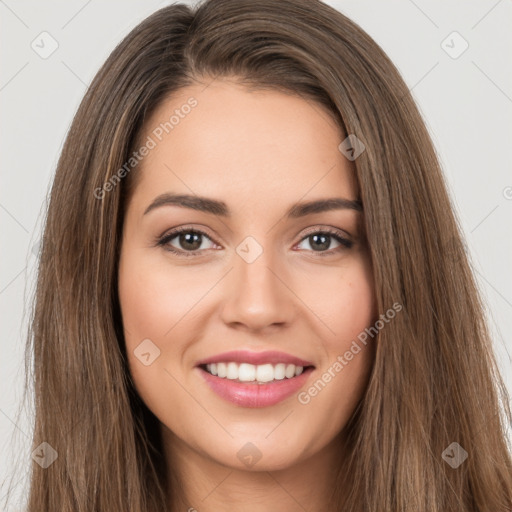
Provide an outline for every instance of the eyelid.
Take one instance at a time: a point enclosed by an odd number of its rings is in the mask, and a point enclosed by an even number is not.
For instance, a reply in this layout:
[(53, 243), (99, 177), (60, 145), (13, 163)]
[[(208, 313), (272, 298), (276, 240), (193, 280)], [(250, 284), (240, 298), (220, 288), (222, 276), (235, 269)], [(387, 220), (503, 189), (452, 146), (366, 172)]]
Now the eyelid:
[(350, 241), (354, 241), (354, 237), (344, 230), (330, 226), (324, 226), (315, 226), (306, 229), (302, 236), (301, 241), (306, 237), (312, 234), (320, 232), (325, 232), (330, 234), (337, 235)]
[(340, 229), (329, 226), (315, 226), (309, 229), (301, 236), (300, 240), (296, 245), (300, 244), (310, 236), (310, 235), (319, 233), (326, 234), (336, 239), (340, 246), (336, 248), (325, 251), (305, 251), (309, 253), (314, 253), (318, 257), (329, 257), (338, 254), (344, 250), (351, 249), (355, 244), (353, 237), (345, 231)]
[[(215, 241), (213, 237), (204, 230), (196, 227), (185, 225), (186, 226), (181, 226), (168, 230), (161, 235), (156, 237), (155, 244), (158, 245), (165, 246), (168, 242), (176, 237), (182, 233), (186, 233), (193, 232), (202, 235), (212, 241), (216, 245), (220, 245)], [(201, 251), (182, 251), (185, 255), (189, 255), (200, 254)], [(182, 252), (177, 249), (175, 250), (167, 249), (171, 252)]]
[[(155, 244), (162, 247), (166, 250), (179, 256), (190, 257), (201, 256), (207, 249), (192, 251), (185, 251), (174, 248), (166, 248), (167, 243), (182, 233), (192, 232), (202, 235), (212, 241), (215, 245), (219, 245), (212, 236), (208, 234), (205, 230), (190, 225), (186, 225), (168, 230), (156, 238)], [(349, 233), (339, 228), (335, 228), (331, 226), (324, 226), (319, 225), (308, 228), (302, 234), (295, 246), (303, 242), (306, 238), (312, 234), (321, 233), (327, 234), (338, 239), (338, 243), (340, 243), (341, 247), (336, 248), (325, 251), (306, 251), (309, 252), (314, 252), (319, 256), (327, 256), (335, 254), (341, 249), (348, 249), (352, 247), (354, 243), (353, 238)]]

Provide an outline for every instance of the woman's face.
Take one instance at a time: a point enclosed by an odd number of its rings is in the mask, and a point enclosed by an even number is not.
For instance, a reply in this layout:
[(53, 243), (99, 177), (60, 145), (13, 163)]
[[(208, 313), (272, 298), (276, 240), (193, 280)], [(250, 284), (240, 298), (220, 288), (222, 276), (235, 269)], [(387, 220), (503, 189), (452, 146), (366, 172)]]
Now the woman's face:
[[(362, 213), (353, 202), (359, 197), (353, 164), (337, 149), (344, 137), (320, 105), (272, 90), (253, 92), (227, 80), (185, 88), (161, 105), (146, 123), (139, 153), (140, 161), (132, 172), (141, 173), (125, 215), (119, 274), (119, 293), (130, 371), (141, 398), (162, 424), (166, 445), (182, 454), (192, 454), (234, 468), (282, 469), (308, 459), (336, 441), (366, 387), (373, 354), (371, 343), (356, 350), (353, 342), (375, 318), (372, 274), (362, 229)], [(328, 209), (314, 201), (339, 200)]]

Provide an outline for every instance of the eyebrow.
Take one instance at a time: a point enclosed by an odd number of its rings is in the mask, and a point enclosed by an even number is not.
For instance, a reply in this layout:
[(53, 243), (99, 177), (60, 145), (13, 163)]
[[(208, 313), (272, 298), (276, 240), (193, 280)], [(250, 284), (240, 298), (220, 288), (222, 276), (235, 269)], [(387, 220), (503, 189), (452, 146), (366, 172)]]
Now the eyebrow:
[[(231, 213), (225, 202), (195, 195), (166, 193), (156, 197), (150, 205), (144, 210), (144, 215), (157, 208), (164, 206), (176, 206), (191, 209), (224, 217), (230, 217)], [(289, 218), (298, 218), (312, 214), (341, 209), (348, 209), (360, 212), (364, 211), (360, 199), (352, 200), (341, 198), (327, 198), (325, 199), (297, 203), (291, 206), (285, 215)]]

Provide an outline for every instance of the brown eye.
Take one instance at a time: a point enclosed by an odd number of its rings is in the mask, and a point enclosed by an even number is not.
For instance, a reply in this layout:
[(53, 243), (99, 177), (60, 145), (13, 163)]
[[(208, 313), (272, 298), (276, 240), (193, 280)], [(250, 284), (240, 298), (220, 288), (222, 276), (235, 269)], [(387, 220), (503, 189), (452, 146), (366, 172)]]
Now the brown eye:
[(185, 256), (193, 256), (198, 255), (201, 251), (210, 248), (202, 246), (205, 239), (212, 241), (204, 232), (195, 229), (185, 228), (175, 230), (165, 235), (158, 241), (158, 245), (164, 247), (164, 249), (177, 254)]
[[(337, 231), (324, 230), (322, 231), (318, 231), (308, 234), (302, 241), (307, 241), (310, 247), (313, 252), (331, 254), (338, 251), (350, 248), (353, 246), (353, 242), (341, 236)], [(338, 245), (339, 246), (333, 248), (332, 246), (333, 238)]]
[(177, 237), (180, 248), (183, 248), (187, 250), (196, 250), (200, 248), (202, 240), (202, 234), (189, 232), (187, 233), (180, 233)]

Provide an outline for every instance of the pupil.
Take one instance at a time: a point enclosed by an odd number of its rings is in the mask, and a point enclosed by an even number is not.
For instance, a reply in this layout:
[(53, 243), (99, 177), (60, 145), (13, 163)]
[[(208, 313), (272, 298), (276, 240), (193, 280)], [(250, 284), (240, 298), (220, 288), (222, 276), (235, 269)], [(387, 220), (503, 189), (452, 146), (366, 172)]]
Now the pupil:
[[(199, 248), (201, 244), (200, 239), (201, 235), (197, 233), (186, 233), (180, 235), (180, 244), (186, 248), (193, 250), (193, 249), (197, 249)], [(188, 246), (185, 244), (191, 244), (192, 246)]]
[[(192, 250), (200, 248), (201, 243), (200, 239), (202, 235), (198, 233), (185, 233), (180, 235), (180, 244), (186, 248)], [(314, 250), (327, 250), (329, 247), (330, 236), (320, 234), (310, 235), (310, 242)]]
[[(312, 238), (315, 242), (316, 243), (319, 239), (323, 239), (323, 242), (320, 242), (320, 249), (328, 249), (329, 245), (329, 238), (331, 237), (324, 235), (320, 234), (310, 235), (310, 242)], [(315, 248), (315, 244), (311, 243), (312, 247)], [(319, 247), (318, 244), (317, 247)]]

